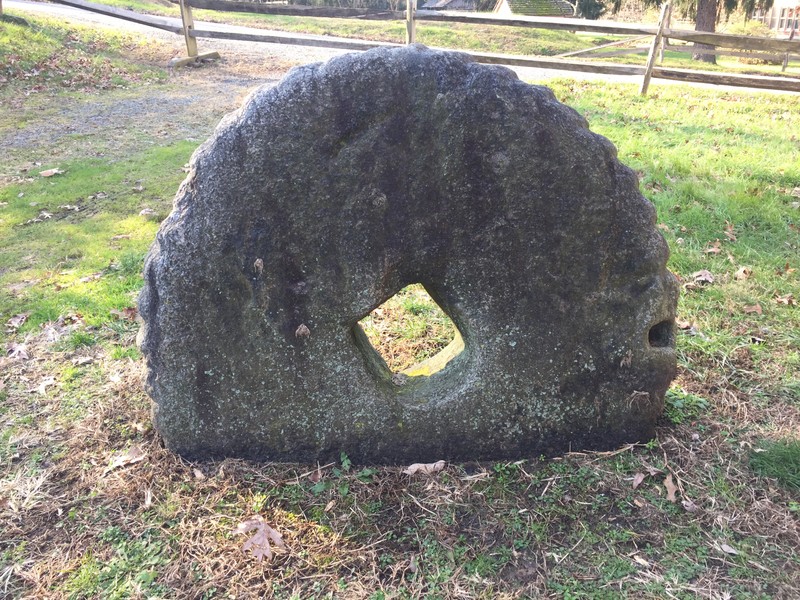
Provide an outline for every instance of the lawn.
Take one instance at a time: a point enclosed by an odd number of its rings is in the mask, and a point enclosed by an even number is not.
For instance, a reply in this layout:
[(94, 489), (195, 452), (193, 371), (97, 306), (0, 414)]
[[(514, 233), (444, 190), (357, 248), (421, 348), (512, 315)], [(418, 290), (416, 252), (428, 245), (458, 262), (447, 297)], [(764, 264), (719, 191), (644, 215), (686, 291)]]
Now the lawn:
[[(800, 586), (800, 144), (800, 95), (751, 93), (655, 84), (646, 99), (632, 86), (558, 80), (550, 84), (559, 99), (585, 115), (594, 130), (614, 141), (622, 161), (638, 171), (642, 192), (658, 209), (659, 227), (671, 246), (670, 268), (680, 279), (678, 370), (656, 438), (610, 452), (518, 457), (515, 461), (448, 464), (433, 475), (403, 473), (404, 466), (354, 465), (345, 454), (330, 465), (267, 464), (235, 460), (188, 463), (164, 450), (150, 423), (150, 403), (142, 387), (144, 363), (136, 347), (136, 302), (144, 256), (183, 176), (188, 158), (237, 99), (232, 84), (233, 59), (169, 76), (155, 65), (157, 43), (36, 20), (29, 26), (0, 22), (0, 292), (0, 596), (12, 598), (520, 598), (794, 598)], [(449, 341), (446, 327), (418, 289), (412, 289), (371, 319), (377, 344), (400, 339), (394, 353), (426, 355)], [(273, 556), (260, 561), (243, 547), (253, 532), (241, 533), (249, 525), (274, 528)], [(204, 113), (164, 108), (189, 87), (205, 92)], [(120, 122), (98, 120), (96, 107), (118, 107)]]
[[(609, 41), (609, 37), (601, 34), (579, 35), (570, 32), (535, 29), (525, 29), (488, 25), (473, 25), (454, 23), (417, 22), (417, 41), (428, 46), (479, 52), (498, 52), (527, 55), (552, 55), (589, 47)], [(281, 31), (399, 43), (404, 43), (406, 32), (405, 20), (380, 21), (376, 20), (300, 17), (277, 15), (265, 15), (193, 9), (194, 20), (233, 24)], [(180, 17), (178, 6), (167, 1), (139, 0), (97, 0), (97, 3), (149, 14)]]

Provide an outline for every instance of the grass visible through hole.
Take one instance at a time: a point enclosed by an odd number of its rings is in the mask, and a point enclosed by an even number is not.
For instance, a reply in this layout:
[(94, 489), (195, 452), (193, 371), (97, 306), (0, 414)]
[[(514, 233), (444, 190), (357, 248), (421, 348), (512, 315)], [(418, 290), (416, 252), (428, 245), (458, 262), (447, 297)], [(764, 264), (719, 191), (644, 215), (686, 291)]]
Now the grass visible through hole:
[(435, 355), (446, 347), (455, 338), (455, 327), (452, 321), (429, 295), (421, 284), (413, 284), (403, 289), (363, 319), (360, 323), (369, 340), (383, 358), (392, 372), (400, 372), (422, 361)]

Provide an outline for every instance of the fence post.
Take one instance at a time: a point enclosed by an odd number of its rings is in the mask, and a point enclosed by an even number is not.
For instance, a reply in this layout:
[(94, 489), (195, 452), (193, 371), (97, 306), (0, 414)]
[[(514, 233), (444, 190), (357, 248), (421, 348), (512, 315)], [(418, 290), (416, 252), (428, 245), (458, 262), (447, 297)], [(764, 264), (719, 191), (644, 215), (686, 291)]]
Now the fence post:
[(406, 15), (406, 44), (410, 44), (415, 43), (415, 17), (414, 13), (416, 8), (416, 0), (407, 0)]
[(670, 6), (670, 3), (665, 3), (662, 9), (658, 25), (658, 29), (651, 46), (648, 57), (647, 64), (640, 92), (642, 95), (646, 95), (649, 85), (657, 53), (658, 48), (662, 38), (662, 34), (666, 20), (667, 12)]
[[(668, 38), (662, 37), (659, 50), (659, 64), (663, 64), (664, 57), (665, 47), (668, 43)], [(668, 6), (666, 19), (665, 26), (666, 29), (670, 29), (671, 25), (672, 7), (671, 5)]]
[(181, 14), (183, 25), (183, 31), (187, 49), (187, 53), (189, 57), (197, 57), (198, 53), (197, 42), (195, 38), (190, 35), (190, 31), (194, 28), (193, 18), (192, 14), (191, 7), (186, 0), (179, 0)]
[[(785, 72), (788, 66), (790, 56), (790, 52), (788, 50), (785, 55), (783, 60), (781, 72)], [(795, 33), (796, 29), (795, 24), (796, 22), (793, 18), (791, 32), (789, 37), (789, 41), (793, 40)], [(0, 0), (1, 4), (2, 0)]]

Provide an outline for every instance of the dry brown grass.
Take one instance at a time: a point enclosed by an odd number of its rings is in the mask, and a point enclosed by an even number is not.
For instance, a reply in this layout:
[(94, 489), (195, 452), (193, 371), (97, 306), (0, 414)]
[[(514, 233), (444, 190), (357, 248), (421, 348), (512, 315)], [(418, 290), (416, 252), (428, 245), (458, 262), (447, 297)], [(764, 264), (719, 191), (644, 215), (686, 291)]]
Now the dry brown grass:
[[(149, 423), (148, 402), (141, 388), (142, 363), (129, 360), (110, 360), (103, 350), (63, 352), (35, 335), (28, 339), (29, 361), (2, 360), (7, 415), (31, 416), (6, 444), (14, 453), (4, 457), (0, 485), (0, 522), (4, 523), (0, 551), (7, 553), (0, 586), (12, 598), (110, 597), (115, 588), (97, 572), (85, 596), (74, 585), (89, 556), (100, 573), (127, 553), (152, 557), (134, 541), (154, 538), (159, 546), (153, 565), (132, 560), (119, 576), (133, 580), (118, 597), (232, 597), (307, 597), (368, 598), (383, 590), (387, 597), (498, 598), (561, 597), (553, 582), (611, 597), (633, 590), (645, 597), (724, 597), (729, 589), (759, 597), (791, 598), (800, 581), (795, 550), (800, 542), (797, 514), (788, 510), (791, 495), (771, 482), (754, 477), (742, 459), (770, 412), (741, 411), (726, 389), (716, 391), (717, 408), (690, 425), (663, 427), (653, 447), (631, 446), (607, 453), (573, 453), (560, 458), (511, 463), (450, 465), (438, 475), (407, 477), (397, 466), (365, 470), (357, 466), (261, 464), (237, 460), (188, 463), (164, 449)], [(259, 562), (241, 549), (245, 538), (234, 534), (237, 523), (259, 514), (281, 534), (285, 543), (271, 561)], [(59, 382), (74, 359), (90, 354), (95, 361), (80, 368), (95, 372), (95, 384), (82, 392), (82, 407), (69, 409), (74, 393), (52, 385), (44, 394), (28, 391), (54, 374)], [(136, 575), (154, 567), (159, 587), (136, 586)], [(663, 480), (670, 473), (677, 487), (678, 503), (668, 502)], [(133, 446), (144, 454), (143, 460), (113, 467)], [(752, 434), (729, 438), (731, 429), (750, 429)], [(634, 491), (632, 481), (637, 472), (646, 477)], [(726, 554), (725, 544), (740, 554)]]

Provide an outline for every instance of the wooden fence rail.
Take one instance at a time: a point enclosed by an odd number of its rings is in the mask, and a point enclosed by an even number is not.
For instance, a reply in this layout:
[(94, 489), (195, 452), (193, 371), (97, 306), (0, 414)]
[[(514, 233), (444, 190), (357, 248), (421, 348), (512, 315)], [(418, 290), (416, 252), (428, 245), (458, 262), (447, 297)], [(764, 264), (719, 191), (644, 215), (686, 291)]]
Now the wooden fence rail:
[[(790, 56), (800, 55), (800, 40), (784, 40), (674, 29), (669, 27), (669, 16), (661, 19), (658, 28), (632, 24), (592, 21), (570, 18), (507, 16), (489, 14), (418, 10), (413, 9), (417, 0), (410, 0), (407, 11), (394, 11), (254, 3), (223, 0), (170, 0), (181, 6), (182, 27), (167, 19), (138, 14), (132, 11), (91, 3), (86, 0), (53, 0), (60, 3), (158, 28), (185, 36), (188, 56), (170, 63), (175, 67), (216, 53), (199, 54), (196, 43), (197, 38), (210, 38), (322, 47), (359, 51), (377, 47), (400, 45), (388, 43), (359, 40), (330, 39), (323, 36), (294, 36), (290, 34), (229, 32), (195, 28), (191, 13), (192, 8), (246, 13), (379, 20), (406, 20), (406, 43), (414, 42), (416, 22), (448, 22), (602, 33), (609, 34), (703, 43), (723, 48), (781, 54), (786, 65)], [(665, 45), (654, 39), (647, 65), (643, 66), (569, 60), (562, 58), (483, 53), (468, 53), (478, 62), (515, 66), (588, 72), (601, 74), (642, 76), (649, 82), (650, 78), (800, 92), (800, 79), (663, 68), (655, 66), (656, 47), (661, 53)], [(703, 52), (721, 53), (718, 49)]]
[(83, 0), (55, 0), (59, 3), (96, 13), (119, 18), (125, 20), (139, 24), (145, 25), (181, 35), (184, 33), (184, 28), (167, 19), (157, 17), (138, 13), (128, 10), (109, 6), (96, 4)]

